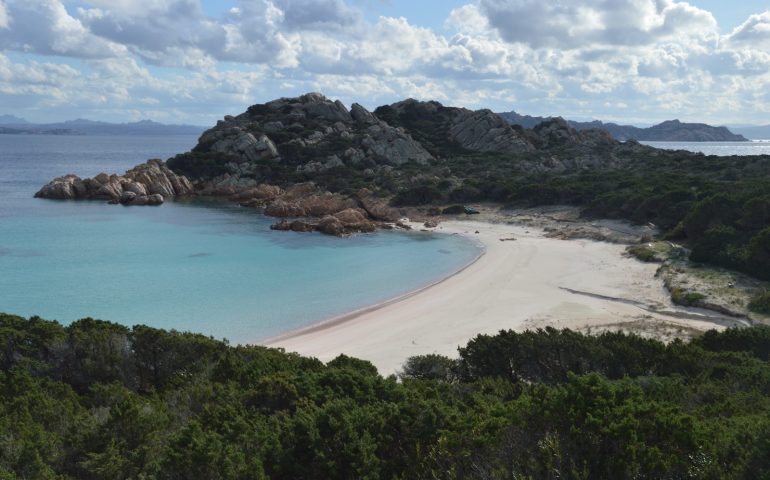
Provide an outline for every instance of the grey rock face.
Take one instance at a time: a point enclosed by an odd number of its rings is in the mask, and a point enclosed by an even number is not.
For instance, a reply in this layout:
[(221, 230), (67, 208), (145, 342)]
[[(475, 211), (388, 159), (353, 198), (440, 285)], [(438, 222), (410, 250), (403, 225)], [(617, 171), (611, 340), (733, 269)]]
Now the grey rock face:
[[(272, 160), (288, 163), (298, 171), (310, 175), (324, 172), (328, 169), (344, 165), (355, 166), (368, 159), (370, 163), (385, 165), (398, 165), (411, 161), (423, 163), (433, 159), (432, 155), (408, 134), (401, 129), (392, 127), (358, 104), (353, 104), (351, 112), (340, 102), (331, 100), (318, 93), (309, 93), (295, 98), (283, 98), (249, 108), (247, 112), (234, 117), (228, 117), (202, 135), (194, 151), (202, 154), (211, 153), (232, 155), (239, 166), (237, 170), (228, 166), (228, 174), (260, 179), (256, 171), (244, 172), (244, 165), (256, 165)], [(214, 180), (207, 177), (205, 191)]]
[(43, 187), (35, 195), (35, 197), (52, 199), (67, 200), (78, 198), (80, 192), (83, 188), (83, 181), (77, 175), (65, 175), (67, 176), (58, 177)]
[(351, 107), (351, 117), (357, 122), (363, 124), (369, 125), (378, 123), (378, 119), (370, 112), (358, 103), (353, 103)]
[(534, 151), (534, 146), (527, 139), (516, 133), (508, 123), (500, 117), (489, 110), (472, 111), (464, 110), (460, 114), (456, 115), (449, 130), (450, 138), (466, 149), (485, 152), (490, 151), (505, 153), (516, 153)]
[(102, 173), (91, 179), (81, 179), (73, 174), (57, 178), (41, 188), (34, 196), (39, 198), (62, 199), (100, 199), (128, 205), (158, 205), (163, 203), (165, 197), (183, 196), (193, 193), (193, 186), (187, 178), (176, 174), (166, 167), (162, 161), (153, 159), (130, 170), (121, 176)]
[(434, 157), (418, 143), (412, 139), (409, 135), (398, 129), (391, 127), (383, 122), (380, 122), (369, 127), (361, 143), (368, 155), (381, 158), (395, 165), (400, 165), (409, 161), (414, 161), (423, 165)]
[(297, 169), (298, 172), (311, 173), (315, 173), (322, 172), (328, 170), (332, 168), (344, 166), (346, 164), (336, 155), (331, 155), (322, 163), (318, 161), (311, 161), (306, 164), (298, 166)]
[(277, 148), (267, 135), (262, 134), (257, 137), (253, 134), (244, 131), (238, 127), (232, 127), (222, 131), (208, 131), (202, 136), (201, 141), (211, 141), (212, 138), (216, 139), (210, 149), (211, 151), (216, 152), (230, 154), (243, 157), (250, 162), (256, 162), (260, 160), (277, 158), (279, 155)]
[(322, 100), (310, 102), (305, 105), (304, 109), (308, 118), (319, 118), (333, 122), (335, 121), (350, 122), (352, 119), (350, 114), (342, 103), (338, 100), (333, 103), (328, 102), (325, 97), (321, 96)]
[(137, 195), (136, 193), (129, 191), (125, 191), (120, 195), (119, 199), (119, 203), (120, 203), (124, 205), (130, 204), (136, 199)]

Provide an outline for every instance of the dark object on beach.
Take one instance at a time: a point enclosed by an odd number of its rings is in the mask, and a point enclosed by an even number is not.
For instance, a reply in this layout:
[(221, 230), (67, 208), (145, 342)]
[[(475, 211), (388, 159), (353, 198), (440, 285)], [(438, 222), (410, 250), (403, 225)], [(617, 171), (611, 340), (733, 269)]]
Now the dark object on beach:
[(449, 215), (458, 215), (464, 213), (465, 213), (465, 207), (461, 205), (452, 205), (448, 207), (447, 207), (442, 210), (442, 214)]
[(447, 215), (451, 215), (468, 214), (468, 215), (475, 214), (479, 214), (479, 211), (470, 207), (461, 205), (452, 205), (443, 209), (442, 213)]

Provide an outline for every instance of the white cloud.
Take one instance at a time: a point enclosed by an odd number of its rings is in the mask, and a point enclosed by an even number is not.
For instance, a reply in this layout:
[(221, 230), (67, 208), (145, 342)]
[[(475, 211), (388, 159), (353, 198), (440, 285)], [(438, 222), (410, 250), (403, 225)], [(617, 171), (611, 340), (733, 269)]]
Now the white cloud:
[(83, 24), (68, 13), (62, 3), (56, 0), (26, 0), (22, 2), (14, 2), (6, 5), (6, 17), (10, 16), (12, 20), (6, 28), (0, 30), (0, 49), (36, 53), (48, 55), (61, 55), (82, 58), (101, 58), (122, 55), (127, 50), (123, 46), (103, 39), (91, 33)]
[(445, 28), (453, 29), (461, 33), (476, 35), (484, 35), (491, 29), (487, 18), (479, 9), (478, 5), (474, 4), (468, 4), (454, 9), (450, 13), (445, 23)]
[(737, 47), (761, 48), (766, 49), (770, 44), (770, 10), (759, 14), (751, 15), (745, 22), (733, 30), (725, 39), (726, 44), (730, 46)]
[[(114, 14), (125, 18), (136, 17), (147, 17), (152, 16), (155, 12), (164, 10), (170, 2), (167, 0), (144, 0), (140, 1), (132, 0), (86, 0), (82, 3), (102, 9), (108, 10)], [(196, 2), (188, 2), (188, 6), (192, 9), (199, 9), (199, 4)]]
[(9, 24), (9, 16), (7, 10), (7, 6), (6, 6), (4, 1), (0, 0), (0, 28), (7, 28)]
[(101, 8), (80, 9), (79, 17), (95, 34), (126, 46), (146, 61), (159, 65), (202, 69), (211, 68), (215, 61), (231, 61), (249, 63), (271, 63), (281, 68), (296, 67), (301, 49), (301, 35), (296, 32), (342, 32), (359, 28), (362, 18), (359, 12), (349, 7), (341, 0), (242, 0), (238, 6), (231, 9), (223, 20), (216, 20), (205, 16), (198, 0), (154, 0), (140, 9), (134, 7), (134, 2), (120, 1), (114, 7), (105, 0), (90, 1)]
[[(206, 14), (199, 0), (88, 0), (63, 4), (61, 0), (0, 0), (0, 51), (20, 52), (10, 58), (0, 55), (0, 103), (76, 106), (95, 112), (164, 112), (168, 115), (188, 115), (187, 121), (210, 123), (213, 116), (242, 111), (248, 104), (312, 90), (373, 106), (410, 96), (472, 107), (514, 108), (525, 113), (616, 119), (634, 113), (651, 121), (691, 114), (699, 121), (698, 109), (711, 116), (721, 107), (730, 115), (770, 110), (770, 12), (754, 15), (728, 35), (720, 37), (713, 15), (679, 0), (588, 0), (581, 2), (530, 0), (477, 0), (452, 10), (439, 30), (414, 25), (406, 18), (381, 17), (370, 22), (352, 0), (240, 0), (217, 19)], [(26, 53), (52, 55), (56, 60), (45, 63), (25, 58)]]
[(717, 29), (716, 21), (709, 12), (693, 7), (686, 3), (669, 0), (590, 0), (578, 2), (550, 2), (539, 0), (480, 0), (480, 11), (485, 15), (491, 26), (497, 30), (504, 40), (528, 44), (535, 48), (546, 47), (574, 49), (598, 45), (626, 46), (651, 44), (665, 38), (716, 37)]

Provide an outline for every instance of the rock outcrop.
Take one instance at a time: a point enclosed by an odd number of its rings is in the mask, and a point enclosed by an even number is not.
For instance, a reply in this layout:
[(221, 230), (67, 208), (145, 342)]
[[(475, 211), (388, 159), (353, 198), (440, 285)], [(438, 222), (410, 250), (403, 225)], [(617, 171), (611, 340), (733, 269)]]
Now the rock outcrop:
[[(370, 232), (383, 222), (392, 222), (399, 218), (398, 211), (387, 206), (385, 201), (374, 198), (370, 192), (363, 190), (353, 197), (323, 191), (311, 183), (301, 183), (293, 186), (274, 197), (252, 198), (240, 203), (256, 207), (263, 206), (265, 215), (284, 219), (270, 227), (276, 230), (289, 230), (301, 232), (316, 231), (332, 235), (344, 235), (356, 232)], [(267, 191), (271, 187), (264, 185), (254, 191)], [(290, 222), (288, 218), (299, 218)], [(237, 198), (244, 198), (241, 194)], [(364, 205), (368, 206), (369, 210)]]
[(572, 173), (584, 170), (625, 168), (636, 159), (656, 155), (656, 150), (632, 141), (619, 143), (603, 130), (577, 130), (561, 118), (549, 119), (530, 129), (513, 126), (489, 110), (471, 110), (410, 99), (377, 108), (373, 113), (355, 102), (349, 110), (339, 101), (331, 100), (316, 92), (293, 98), (283, 98), (250, 107), (238, 116), (227, 116), (202, 134), (196, 147), (165, 162), (153, 159), (119, 176), (102, 173), (89, 180), (70, 175), (55, 179), (36, 193), (36, 197), (60, 199), (99, 199), (126, 205), (159, 205), (166, 199), (182, 195), (223, 196), (245, 207), (260, 208), (266, 215), (284, 219), (273, 226), (278, 230), (313, 231), (336, 235), (370, 231), (377, 226), (409, 228), (399, 222), (402, 213), (388, 203), (395, 196), (395, 204), (405, 206), (446, 201), (460, 202), (486, 198), (487, 177), (529, 175), (535, 173)]
[(470, 111), (462, 109), (452, 121), (449, 131), (449, 138), (467, 150), (486, 152), (514, 153), (529, 152), (536, 149), (525, 137), (514, 131), (512, 127), (500, 117), (489, 110)]
[(241, 127), (237, 126), (226, 126), (226, 128), (216, 128), (208, 130), (200, 137), (199, 143), (210, 144), (209, 151), (218, 153), (229, 154), (234, 156), (243, 158), (249, 162), (257, 162), (261, 160), (267, 160), (279, 157), (278, 151), (275, 145), (267, 135), (257, 133), (256, 135), (245, 130)]
[(193, 192), (193, 185), (186, 177), (173, 173), (161, 160), (153, 159), (128, 171), (123, 175), (110, 175), (102, 173), (92, 178), (82, 179), (75, 175), (68, 175), (57, 178), (41, 188), (34, 196), (38, 198), (43, 198), (64, 200), (85, 199), (104, 200), (125, 205), (161, 205), (166, 198), (188, 195)]
[(360, 189), (353, 197), (358, 203), (360, 208), (364, 210), (372, 219), (387, 222), (397, 222), (401, 217), (399, 211), (389, 205), (386, 199), (378, 198), (373, 195), (368, 189)]
[[(187, 157), (183, 155), (171, 160), (170, 164), (173, 168), (198, 180), (207, 180), (216, 184), (207, 194), (231, 194), (234, 178), (260, 180), (260, 168), (273, 162), (293, 168), (297, 172), (311, 177), (335, 168), (374, 168), (380, 165), (401, 165), (410, 161), (424, 164), (433, 159), (432, 155), (405, 131), (387, 124), (358, 104), (354, 104), (350, 112), (340, 101), (332, 101), (317, 92), (294, 98), (283, 98), (260, 105), (255, 105), (239, 116), (227, 116), (214, 127), (204, 132), (195, 148)], [(217, 168), (196, 169), (196, 165), (201, 159)]]
[(589, 149), (594, 149), (597, 147), (612, 147), (618, 144), (606, 130), (592, 129), (579, 131), (571, 127), (567, 121), (560, 117), (556, 117), (545, 121), (539, 124), (532, 129), (532, 141), (539, 149), (544, 150), (567, 146), (578, 146)]
[(427, 150), (438, 152), (444, 152), (458, 147), (467, 151), (514, 154), (533, 151), (535, 148), (528, 138), (490, 110), (473, 111), (464, 108), (446, 107), (435, 101), (424, 102), (410, 99), (380, 107), (374, 112), (389, 122), (407, 129), (418, 127), (428, 129), (432, 134), (429, 138), (431, 144)]
[(331, 215), (325, 215), (319, 220), (314, 222), (299, 220), (289, 221), (285, 219), (271, 226), (271, 229), (276, 230), (302, 232), (306, 232), (317, 231), (324, 234), (337, 236), (348, 235), (354, 233), (362, 233), (374, 232), (377, 228), (377, 224), (368, 219), (365, 213), (358, 209), (350, 208)]

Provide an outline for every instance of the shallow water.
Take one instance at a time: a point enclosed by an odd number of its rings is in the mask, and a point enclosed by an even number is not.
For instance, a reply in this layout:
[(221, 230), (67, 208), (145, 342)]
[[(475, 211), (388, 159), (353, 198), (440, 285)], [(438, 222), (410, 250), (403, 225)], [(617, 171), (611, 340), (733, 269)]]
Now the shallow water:
[(479, 246), (461, 237), (435, 234), (382, 232), (342, 239), (320, 235), (269, 231), (270, 220), (252, 210), (221, 202), (191, 201), (168, 202), (159, 207), (122, 207), (92, 201), (66, 202), (31, 198), (37, 188), (52, 178), (69, 172), (88, 177), (102, 171), (121, 172), (151, 157), (166, 158), (195, 144), (195, 137), (60, 137), (0, 135), (0, 311), (27, 316), (36, 315), (66, 323), (87, 316), (116, 321), (127, 325), (144, 324), (162, 328), (200, 332), (237, 343), (256, 341), (398, 296), (456, 271), (479, 254)]

